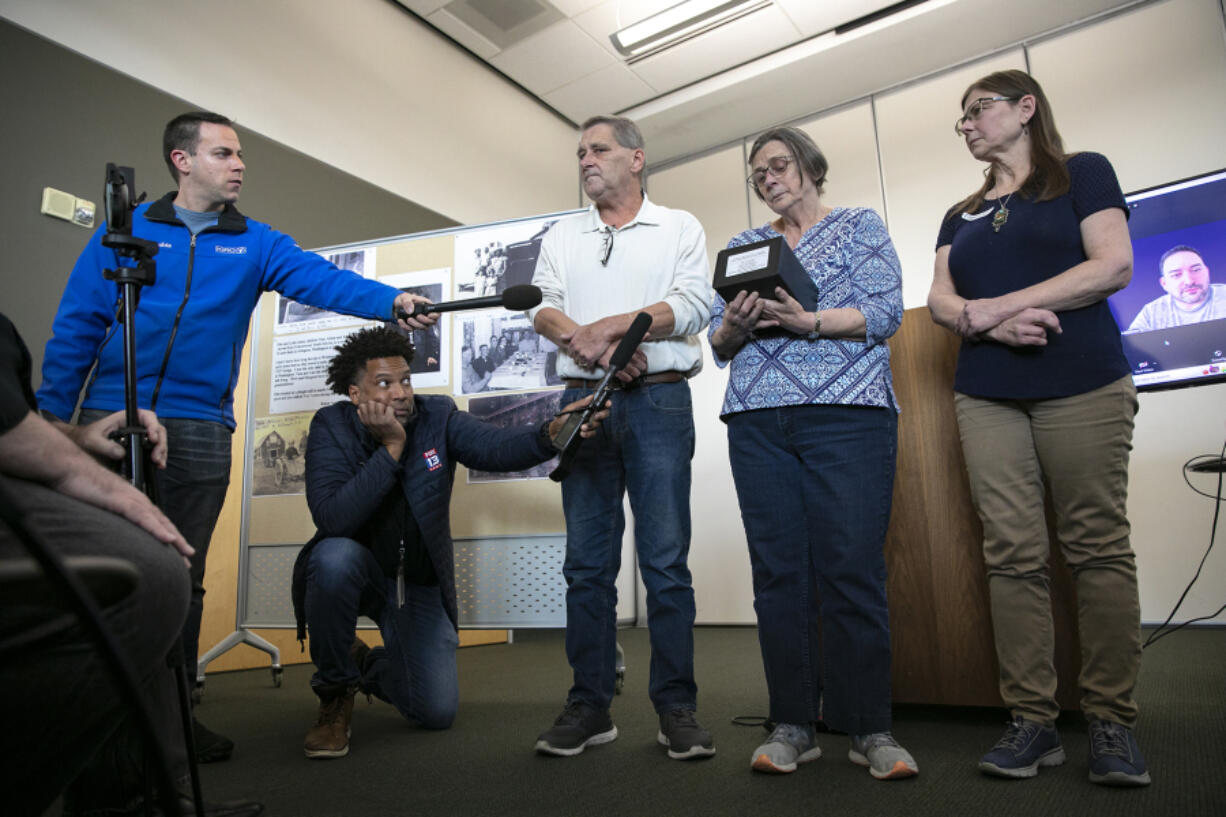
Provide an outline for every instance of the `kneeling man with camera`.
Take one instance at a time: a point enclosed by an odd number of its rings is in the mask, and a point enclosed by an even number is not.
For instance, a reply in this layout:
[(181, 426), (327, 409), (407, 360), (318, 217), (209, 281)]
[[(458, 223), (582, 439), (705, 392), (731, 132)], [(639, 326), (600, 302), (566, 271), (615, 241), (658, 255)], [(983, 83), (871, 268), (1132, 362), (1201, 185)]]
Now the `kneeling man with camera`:
[[(332, 758), (347, 755), (354, 694), (358, 690), (392, 704), (405, 718), (431, 729), (448, 729), (457, 711), (458, 689), (455, 651), (458, 644), (453, 545), (450, 532), (449, 507), (456, 463), (487, 471), (518, 471), (552, 458), (565, 415), (585, 406), (586, 400), (573, 403), (552, 420), (536, 426), (500, 428), (459, 410), (450, 396), (414, 394), (410, 383), (412, 343), (396, 331), (383, 327), (358, 331), (340, 345), (327, 373), (330, 387), (348, 399), (319, 410), (311, 422), (306, 457), (306, 496), (318, 532), (298, 556), (294, 569), (293, 593), (300, 640), (309, 625), (311, 658), (317, 669), (310, 683), (320, 700), (317, 723), (307, 733), (304, 749), (308, 758)], [(378, 622), (385, 646), (371, 648), (355, 637), (357, 616), (366, 615)], [(599, 411), (579, 433), (590, 437), (608, 410)]]

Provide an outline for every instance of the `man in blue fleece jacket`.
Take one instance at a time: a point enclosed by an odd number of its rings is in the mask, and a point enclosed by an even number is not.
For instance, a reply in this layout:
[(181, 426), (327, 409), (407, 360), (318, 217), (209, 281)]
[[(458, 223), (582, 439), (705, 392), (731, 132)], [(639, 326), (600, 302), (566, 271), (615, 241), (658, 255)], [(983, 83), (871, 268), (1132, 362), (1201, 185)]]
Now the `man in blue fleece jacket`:
[[(443, 395), (414, 395), (410, 378), (414, 347), (395, 330), (382, 327), (357, 331), (341, 345), (329, 368), (328, 384), (347, 399), (317, 411), (310, 426), (306, 457), (306, 496), (318, 532), (300, 553), (294, 567), (293, 596), (300, 640), (310, 624), (310, 656), (318, 669), (310, 682), (320, 699), (318, 719), (304, 740), (307, 758), (332, 758), (347, 755), (354, 693), (358, 688), (394, 705), (404, 717), (432, 730), (450, 727), (459, 702), (455, 650), (458, 645), (454, 561), (449, 512), (456, 462), (485, 471), (518, 471), (552, 458), (565, 415), (590, 404), (590, 394), (542, 424), (504, 429), (477, 419)], [(358, 615), (368, 615), (379, 624), (385, 645), (372, 649), (354, 637)], [(589, 438), (607, 413), (604, 409), (580, 430)]]
[[(141, 408), (155, 411), (168, 431), (170, 452), (168, 466), (156, 475), (161, 507), (195, 550), (191, 565), (192, 597), (182, 636), (189, 678), (195, 678), (207, 550), (229, 481), (234, 388), (252, 310), (263, 292), (273, 290), (302, 303), (372, 319), (391, 319), (397, 306), (411, 313), (414, 302), (424, 300), (336, 267), (318, 255), (304, 251), (288, 236), (243, 215), (236, 208), (245, 168), (237, 135), (229, 119), (213, 113), (191, 112), (170, 120), (163, 135), (163, 156), (178, 188), (154, 203), (138, 206), (132, 218), (132, 234), (158, 243), (156, 285), (143, 289), (136, 315), (138, 400)], [(130, 264), (102, 245), (105, 225), (95, 233), (73, 269), (54, 321), (52, 338), (46, 345), (38, 403), (45, 415), (69, 422), (83, 390), (80, 424), (89, 423), (124, 407), (122, 331), (117, 319), (118, 287), (102, 271)], [(232, 742), (195, 722), (197, 754), (201, 762), (227, 759), (233, 748)], [(417, 330), (433, 324), (438, 316), (411, 318), (404, 326)]]

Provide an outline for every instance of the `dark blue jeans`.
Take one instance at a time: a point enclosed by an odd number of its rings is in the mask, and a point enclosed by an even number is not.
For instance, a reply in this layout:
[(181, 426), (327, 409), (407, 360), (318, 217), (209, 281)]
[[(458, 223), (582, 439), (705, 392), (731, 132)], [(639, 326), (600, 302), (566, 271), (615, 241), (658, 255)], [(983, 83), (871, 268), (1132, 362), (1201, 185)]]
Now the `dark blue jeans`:
[[(158, 418), (166, 429), (169, 449), (166, 470), (156, 470), (159, 506), (196, 552), (191, 558), (192, 593), (182, 639), (189, 684), (195, 683), (204, 592), (203, 582), (208, 548), (229, 484), (231, 461), (231, 431), (224, 425), (210, 421), (178, 418)], [(80, 424), (88, 424), (109, 415), (107, 411), (81, 410), (79, 420)]]
[(856, 735), (890, 730), (891, 722), (891, 659), (883, 545), (891, 508), (897, 445), (896, 412), (883, 408), (819, 405), (748, 411), (728, 417), (729, 454), (751, 558), (760, 643), (770, 698), (770, 717), (777, 722), (802, 723), (823, 719), (831, 728)]
[[(386, 577), (369, 549), (349, 538), (325, 538), (313, 546), (308, 560), (305, 610), (310, 636), (310, 652), (317, 669), (310, 684), (321, 695), (333, 695), (357, 685), (396, 707), (403, 717), (431, 729), (446, 729), (453, 723), (458, 706), (458, 679), (456, 657), (459, 637), (444, 606), (439, 586), (405, 585), (405, 605), (398, 608), (394, 580)], [(373, 648), (362, 674), (349, 656), (359, 614), (377, 619), (385, 646)]]
[[(567, 699), (603, 709), (608, 708), (614, 695), (616, 640), (616, 587), (624, 527), (623, 495), (628, 491), (635, 522), (635, 539), (640, 570), (647, 593), (647, 610), (651, 647), (649, 694), (657, 712), (696, 706), (693, 660), (694, 598), (687, 561), (691, 531), (689, 505), (694, 432), (689, 384), (684, 381), (670, 384), (653, 384), (613, 394), (611, 414), (595, 437), (582, 442), (570, 476), (561, 483), (567, 529), (567, 548), (563, 571), (567, 586), (566, 650), (575, 678)], [(562, 406), (587, 394), (591, 390), (570, 388), (563, 393)]]

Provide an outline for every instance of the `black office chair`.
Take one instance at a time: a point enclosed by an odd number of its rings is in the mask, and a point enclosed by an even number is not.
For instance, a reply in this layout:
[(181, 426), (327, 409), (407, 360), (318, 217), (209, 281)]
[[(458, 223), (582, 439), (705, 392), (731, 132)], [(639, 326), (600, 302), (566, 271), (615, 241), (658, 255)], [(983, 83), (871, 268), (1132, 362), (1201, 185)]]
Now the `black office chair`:
[[(113, 557), (93, 556), (75, 556), (62, 559), (64, 567), (78, 579), (90, 597), (99, 608), (105, 608), (126, 598), (136, 587), (140, 575), (129, 561)], [(7, 606), (46, 605), (51, 594), (55, 592), (54, 585), (38, 562), (32, 558), (0, 560), (0, 590)], [(10, 637), (0, 648), (0, 661), (12, 657), (46, 639), (55, 637), (75, 624), (78, 618), (65, 606), (64, 612), (49, 619), (31, 623), (19, 636)]]

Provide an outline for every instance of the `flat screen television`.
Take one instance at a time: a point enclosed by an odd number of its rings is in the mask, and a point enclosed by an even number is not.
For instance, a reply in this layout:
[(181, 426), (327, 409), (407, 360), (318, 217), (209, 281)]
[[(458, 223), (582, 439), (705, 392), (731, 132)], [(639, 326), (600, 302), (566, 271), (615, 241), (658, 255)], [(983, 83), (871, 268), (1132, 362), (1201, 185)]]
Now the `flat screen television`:
[(1226, 169), (1131, 193), (1125, 197), (1130, 211), (1129, 226), (1134, 254), (1133, 276), (1128, 286), (1108, 298), (1109, 305), (1122, 332), (1122, 342), (1138, 390), (1170, 389), (1226, 380)]

